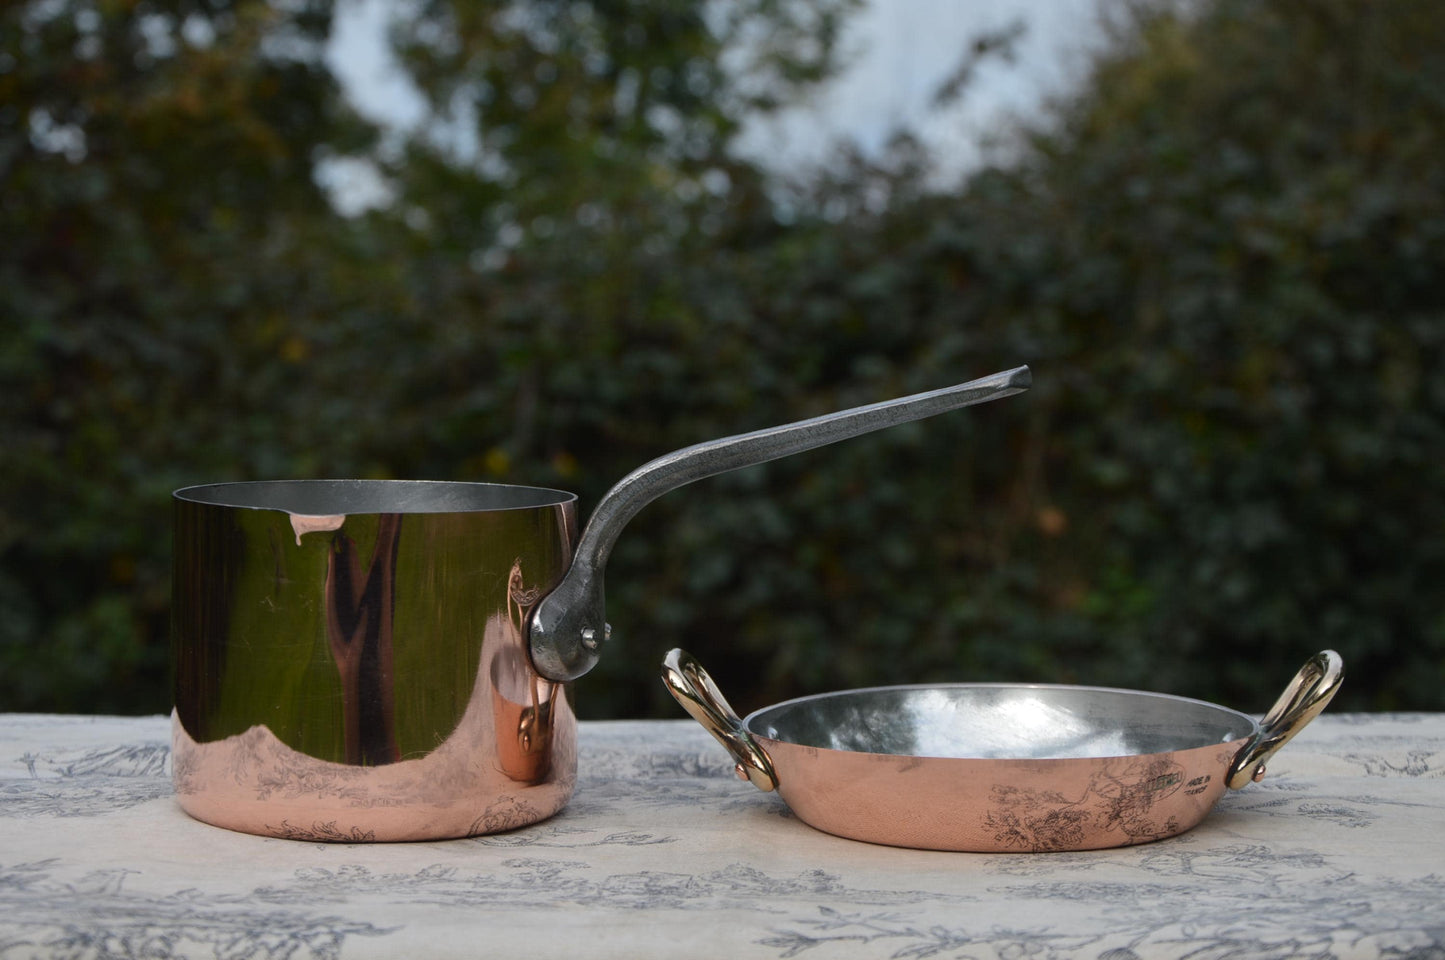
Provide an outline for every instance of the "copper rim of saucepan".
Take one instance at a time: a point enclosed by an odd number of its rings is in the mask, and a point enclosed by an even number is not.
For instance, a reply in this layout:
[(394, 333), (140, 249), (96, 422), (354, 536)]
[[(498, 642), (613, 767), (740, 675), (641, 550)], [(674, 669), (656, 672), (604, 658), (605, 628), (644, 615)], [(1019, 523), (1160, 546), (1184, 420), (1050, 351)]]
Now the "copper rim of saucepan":
[[(767, 706), (740, 720), (701, 665), (684, 651), (673, 650), (664, 662), (663, 679), (672, 694), (734, 757), (736, 774), (764, 790), (776, 789), (795, 814), (814, 827), (843, 837), (899, 846), (980, 852), (1078, 850), (1128, 845), (1177, 835), (1200, 822), (1227, 788), (1240, 788), (1263, 776), (1266, 761), (1326, 707), (1342, 682), (1343, 664), (1334, 651), (1324, 651), (1307, 661), (1263, 720), (1205, 701), (1156, 693), (1097, 687), (1000, 684), (959, 684), (882, 687), (809, 696)], [(952, 732), (924, 718), (924, 739), (949, 741), (931, 751), (914, 742), (892, 743), (888, 729), (909, 706), (908, 697), (954, 697), (957, 726), (1005, 717), (1013, 728), (994, 726), (999, 742), (980, 750), (967, 728)], [(1071, 726), (1084, 728), (1092, 742), (1070, 744)], [(1023, 710), (1000, 711), (986, 701), (1000, 699)], [(1114, 738), (1130, 738), (1143, 749), (1121, 748)]]

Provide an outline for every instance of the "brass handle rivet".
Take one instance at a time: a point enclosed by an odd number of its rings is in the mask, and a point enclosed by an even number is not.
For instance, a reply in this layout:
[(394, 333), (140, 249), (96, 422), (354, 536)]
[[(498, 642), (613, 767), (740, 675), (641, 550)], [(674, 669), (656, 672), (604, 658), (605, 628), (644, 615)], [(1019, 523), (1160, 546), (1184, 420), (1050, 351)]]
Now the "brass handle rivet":
[(1255, 770), (1252, 775), (1252, 781), (1256, 783), (1262, 781), (1266, 773), (1266, 767), (1264, 764), (1260, 764)]

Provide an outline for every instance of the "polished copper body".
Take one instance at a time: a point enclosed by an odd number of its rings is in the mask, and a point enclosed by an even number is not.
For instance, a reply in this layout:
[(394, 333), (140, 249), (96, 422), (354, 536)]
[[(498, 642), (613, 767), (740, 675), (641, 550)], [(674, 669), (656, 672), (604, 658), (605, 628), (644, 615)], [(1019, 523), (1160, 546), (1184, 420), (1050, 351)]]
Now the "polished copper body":
[(777, 791), (800, 818), (815, 828), (844, 837), (903, 847), (984, 852), (1079, 850), (1122, 846), (1164, 838), (1188, 830), (1202, 820), (1226, 789), (1222, 771), (1237, 748), (1221, 745), (1151, 755), (1109, 758), (1035, 760), (904, 757), (817, 749), (759, 737), (760, 742), (787, 775), (780, 780)]
[(1339, 656), (1328, 650), (1307, 662), (1263, 721), (1202, 701), (1145, 692), (1070, 686), (965, 684), (875, 688), (807, 697), (768, 707), (739, 720), (699, 663), (674, 649), (664, 663), (663, 678), (672, 694), (735, 756), (737, 774), (764, 790), (776, 789), (792, 810), (809, 825), (843, 837), (904, 847), (981, 852), (1081, 850), (1138, 844), (1176, 835), (1197, 825), (1228, 787), (1240, 787), (1263, 776), (1265, 761), (1327, 705), (1343, 677)]
[(272, 836), (327, 840), (409, 840), (457, 837), (517, 827), (552, 815), (565, 805), (575, 785), (576, 723), (566, 687), (538, 676), (527, 655), (525, 625), (530, 610), (567, 570), (575, 540), (575, 499), (558, 491), (486, 485), (379, 481), (299, 481), (209, 486), (178, 491), (175, 502), (173, 777), (180, 805), (195, 818), (233, 829)]
[(611, 632), (605, 620), (604, 567), (619, 532), (640, 509), (665, 492), (700, 479), (1021, 392), (1032, 382), (1027, 366), (969, 382), (698, 444), (655, 458), (623, 478), (601, 499), (580, 535), (576, 534), (574, 496), (560, 491), (502, 485), (413, 481), (271, 481), (190, 487), (176, 492), (173, 594), (174, 780), (181, 805), (197, 818), (235, 829), (302, 840), (406, 840), (454, 837), (518, 827), (552, 815), (569, 799), (576, 776), (575, 720), (566, 685), (594, 666)]

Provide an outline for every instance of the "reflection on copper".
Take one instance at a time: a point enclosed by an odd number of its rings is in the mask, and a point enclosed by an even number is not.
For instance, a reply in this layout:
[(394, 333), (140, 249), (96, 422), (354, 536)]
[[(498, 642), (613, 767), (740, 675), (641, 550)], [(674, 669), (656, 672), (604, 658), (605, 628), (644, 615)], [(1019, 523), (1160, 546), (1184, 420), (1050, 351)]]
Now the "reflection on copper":
[[(407, 514), (404, 544), (402, 514), (371, 514), (349, 535), (340, 528), (364, 517), (356, 513), (328, 531), (317, 526), (304, 532), (329, 535), (325, 551), (291, 547), (295, 518), (186, 503), (178, 511), (177, 694), (172, 720), (173, 778), (180, 807), (199, 820), (236, 830), (285, 838), (342, 842), (446, 839), (521, 827), (558, 813), (572, 795), (576, 778), (576, 722), (567, 686), (546, 681), (531, 668), (523, 630), (532, 606), (556, 583), (571, 555), (576, 509), (570, 501), (531, 509), (539, 537), (518, 539), (520, 558), (499, 570), (488, 565), (494, 531), (516, 531), (515, 521), (483, 513)], [(297, 664), (313, 663), (321, 675), (302, 689), (278, 686), (274, 700), (238, 682), (233, 665), (272, 659), (298, 677)], [(433, 741), (421, 737), (414, 704), (434, 691), (449, 704)], [(310, 612), (275, 624), (313, 624), (317, 634), (272, 632), (277, 610)], [(367, 545), (366, 524), (376, 524), (375, 546)], [(454, 670), (462, 670), (469, 683), (456, 690)], [(444, 610), (448, 615), (430, 621), (428, 610)]]
[(395, 569), (402, 515), (394, 513), (379, 516), (377, 539), (365, 573), (353, 540), (341, 531), (332, 540), (325, 583), (326, 634), (341, 679), (346, 763), (378, 765), (396, 762), (400, 754), (394, 734), (393, 651), (393, 616), (395, 596)]
[(296, 546), (301, 546), (301, 538), (308, 533), (321, 532), (332, 532), (340, 529), (346, 521), (346, 515), (334, 515), (318, 516), (298, 514), (290, 514), (290, 521), (295, 536)]
[(1081, 850), (1131, 845), (1172, 836), (1198, 825), (1225, 790), (1223, 772), (1239, 746), (1222, 744), (1147, 756), (1035, 760), (969, 760), (953, 758), (905, 757), (811, 748), (758, 737), (780, 772), (777, 790), (794, 813), (815, 828), (844, 837), (903, 847), (981, 852)]
[[(496, 615), (485, 625), (484, 656), (469, 702), (455, 731), (426, 756), (379, 766), (365, 766), (321, 760), (287, 746), (262, 724), (212, 743), (196, 743), (174, 712), (172, 717), (174, 778), (178, 801), (187, 812), (198, 819), (234, 830), (296, 839), (342, 841), (396, 841), (458, 837), (515, 828), (550, 817), (566, 804), (576, 784), (576, 720), (564, 687), (548, 698), (546, 736), (532, 731), (531, 752), (498, 757), (495, 763), (479, 762), (507, 741), (518, 744), (522, 710), (513, 714), (498, 705), (513, 702), (494, 686), (491, 677), (508, 673), (494, 664), (521, 642), (509, 617)], [(507, 718), (508, 727), (497, 727), (498, 718)]]
[(979, 852), (1087, 850), (1142, 843), (1173, 836), (1199, 824), (1225, 790), (1242, 753), (1251, 759), (1240, 768), (1248, 772), (1258, 741), (1277, 749), (1322, 710), (1338, 687), (1343, 665), (1335, 652), (1325, 651), (1308, 661), (1262, 723), (1235, 711), (1179, 697), (1099, 688), (999, 684), (885, 687), (807, 697), (764, 708), (741, 721), (701, 665), (683, 650), (669, 651), (661, 672), (667, 689), (735, 758), (739, 775), (764, 790), (775, 790), (800, 819), (820, 830), (853, 839), (902, 847)]
[(532, 608), (543, 594), (542, 590), (525, 586), (519, 558), (513, 563), (508, 582), (508, 641), (493, 659), (490, 670), (495, 696), (493, 703), (496, 716), (498, 762), (505, 773), (519, 782), (536, 782), (549, 767), (553, 728), (553, 698), (560, 686), (536, 674), (525, 648), (527, 622)]

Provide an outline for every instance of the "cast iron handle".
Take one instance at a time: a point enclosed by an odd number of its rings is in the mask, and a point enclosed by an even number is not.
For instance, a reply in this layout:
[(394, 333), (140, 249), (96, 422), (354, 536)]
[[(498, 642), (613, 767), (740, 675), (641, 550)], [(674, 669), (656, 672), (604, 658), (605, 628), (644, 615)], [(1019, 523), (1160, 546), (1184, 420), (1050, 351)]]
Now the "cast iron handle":
[(529, 623), (529, 643), (533, 665), (542, 676), (560, 682), (578, 678), (594, 667), (610, 630), (605, 621), (603, 572), (612, 548), (623, 527), (646, 505), (672, 489), (710, 476), (802, 452), (870, 432), (1022, 392), (1032, 383), (1029, 368), (1023, 366), (963, 384), (833, 413), (798, 422), (697, 444), (659, 457), (622, 478), (599, 502), (580, 538), (571, 567), (559, 585), (538, 604)]

